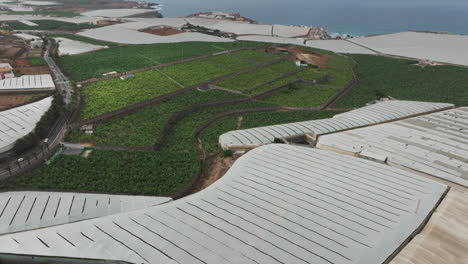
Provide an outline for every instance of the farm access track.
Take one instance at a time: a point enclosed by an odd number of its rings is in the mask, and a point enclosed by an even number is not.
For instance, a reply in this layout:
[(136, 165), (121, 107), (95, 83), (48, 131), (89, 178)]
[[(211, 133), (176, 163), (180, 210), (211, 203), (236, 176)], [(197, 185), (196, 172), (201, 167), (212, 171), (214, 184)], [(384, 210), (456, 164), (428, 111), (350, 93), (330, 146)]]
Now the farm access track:
[[(203, 174), (207, 156), (202, 144), (200, 136), (203, 132), (218, 120), (224, 119), (229, 117), (252, 113), (270, 112), (287, 111), (291, 112), (316, 111), (324, 109), (335, 101), (347, 91), (357, 82), (356, 77), (336, 95), (334, 101), (317, 108), (291, 108), (278, 106), (268, 107), (237, 109), (218, 114), (207, 119), (203, 124), (198, 127), (194, 127), (194, 131), (192, 135), (193, 141), (198, 151), (198, 169), (191, 182), (184, 188), (171, 196), (176, 199), (180, 198), (193, 192)], [(300, 78), (269, 89), (263, 92), (246, 98), (216, 101), (197, 105), (193, 105), (179, 112), (174, 113), (166, 122), (162, 132), (158, 137), (154, 145), (138, 147), (100, 146), (96, 146), (96, 149), (142, 151), (156, 151), (164, 140), (171, 132), (175, 124), (189, 114), (198, 111), (211, 107), (226, 105), (234, 105), (246, 102), (251, 102), (256, 101), (274, 94), (288, 87), (290, 84), (303, 83), (316, 85), (327, 80), (328, 75), (313, 81), (306, 81)], [(117, 117), (128, 115), (146, 107), (158, 104), (194, 89), (250, 71), (286, 60), (283, 58), (279, 58), (265, 63), (261, 63), (254, 66), (224, 75), (217, 78), (184, 88), (174, 92), (145, 101), (144, 102), (119, 109), (94, 118), (71, 124), (66, 130), (76, 128), (83, 124), (101, 123)], [(226, 51), (163, 65), (159, 65), (134, 71), (139, 72), (155, 69), (169, 65), (172, 65), (223, 54), (232, 53), (240, 50), (257, 49), (255, 48), (245, 48)], [(284, 74), (273, 80), (262, 83), (262, 85), (270, 84), (277, 80), (292, 76), (301, 70), (297, 70), (292, 72)], [(106, 79), (118, 78), (120, 75), (103, 78)], [(261, 85), (256, 85), (256, 87), (245, 89), (250, 91)], [(76, 119), (78, 111), (74, 111), (73, 114)], [(353, 68), (353, 76), (356, 76), (354, 72), (355, 68)]]
[[(295, 108), (278, 106), (272, 107), (237, 109), (218, 114), (209, 118), (200, 126), (194, 129), (192, 136), (193, 141), (198, 151), (198, 168), (190, 183), (180, 191), (171, 196), (175, 199), (181, 198), (192, 193), (200, 187), (199, 184), (205, 172), (207, 161), (207, 153), (205, 152), (201, 138), (202, 133), (213, 125), (216, 121), (235, 116), (239, 116), (244, 114), (285, 111), (292, 112), (317, 111), (324, 110), (330, 105), (330, 101), (335, 101), (344, 94), (342, 91), (348, 91), (353, 85), (357, 83), (357, 79), (353, 79), (334, 96), (322, 106), (313, 108)], [(202, 104), (193, 105), (171, 115), (171, 117), (167, 120), (160, 133), (157, 137), (154, 145), (129, 147), (115, 146), (95, 146), (96, 149), (109, 150), (146, 151), (158, 151), (165, 139), (171, 132), (177, 123), (191, 113), (199, 111), (211, 107), (230, 105), (234, 105), (246, 102), (252, 102), (275, 94), (286, 88), (291, 84), (304, 83), (317, 85), (328, 80), (329, 76), (327, 75), (313, 81), (306, 81), (302, 79), (297, 79), (269, 89), (259, 94), (243, 98), (215, 101)], [(188, 91), (213, 82), (211, 80), (181, 90), (169, 97), (160, 97), (154, 98), (151, 105), (156, 105), (170, 98), (174, 98)], [(102, 117), (98, 120), (85, 120), (87, 124), (94, 123), (101, 123), (110, 120), (119, 116), (125, 116), (150, 105), (142, 104), (141, 108), (132, 109), (128, 112), (126, 108), (117, 115), (110, 116), (105, 118)], [(245, 72), (247, 70), (242, 70), (215, 79), (224, 79)], [(257, 65), (248, 69), (249, 70), (267, 66), (275, 62), (275, 61)], [(291, 76), (289, 73), (282, 76)], [(74, 126), (79, 128), (79, 123)], [(264, 83), (272, 83), (268, 81)]]
[[(159, 69), (165, 67), (194, 61), (202, 59), (206, 59), (212, 57), (225, 54), (229, 54), (237, 52), (244, 50), (254, 50), (259, 48), (257, 47), (244, 47), (246, 48), (241, 48), (222, 51), (210, 54), (195, 57), (181, 60), (162, 64), (159, 64), (152, 66), (129, 71), (127, 72), (110, 75), (97, 78), (93, 78), (76, 83), (82, 85), (89, 84), (95, 82), (113, 79), (129, 74), (133, 74), (147, 71)], [(275, 45), (278, 46), (280, 45)]]

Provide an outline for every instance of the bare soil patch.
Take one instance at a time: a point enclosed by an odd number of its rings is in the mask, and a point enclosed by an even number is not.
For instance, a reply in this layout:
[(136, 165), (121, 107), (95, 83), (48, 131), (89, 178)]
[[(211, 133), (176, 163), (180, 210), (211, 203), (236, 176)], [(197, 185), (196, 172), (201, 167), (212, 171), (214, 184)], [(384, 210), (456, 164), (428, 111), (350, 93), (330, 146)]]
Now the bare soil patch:
[(15, 60), (16, 67), (14, 68), (20, 73), (26, 75), (33, 75), (46, 74), (50, 74), (50, 71), (48, 65), (31, 66), (28, 59), (26, 58), (19, 58)]
[(161, 27), (159, 28), (151, 28), (143, 30), (144, 33), (146, 33), (161, 36), (168, 36), (175, 35), (185, 32), (175, 28), (169, 27)]
[(199, 192), (212, 184), (218, 180), (223, 177), (228, 170), (233, 165), (234, 161), (233, 157), (223, 157), (218, 153), (208, 153), (205, 160), (206, 164), (201, 177), (197, 185), (193, 189), (193, 193)]
[(0, 111), (6, 110), (14, 107), (18, 106), (35, 101), (46, 96), (46, 94), (37, 94), (31, 95), (33, 94), (29, 94), (25, 95), (0, 95)]
[(290, 46), (288, 47), (273, 47), (269, 48), (266, 50), (268, 53), (287, 52), (287, 54), (286, 58), (289, 60), (296, 61), (298, 60), (306, 62), (308, 64), (316, 65), (321, 68), (326, 68), (329, 57), (310, 51), (305, 51), (295, 47)]

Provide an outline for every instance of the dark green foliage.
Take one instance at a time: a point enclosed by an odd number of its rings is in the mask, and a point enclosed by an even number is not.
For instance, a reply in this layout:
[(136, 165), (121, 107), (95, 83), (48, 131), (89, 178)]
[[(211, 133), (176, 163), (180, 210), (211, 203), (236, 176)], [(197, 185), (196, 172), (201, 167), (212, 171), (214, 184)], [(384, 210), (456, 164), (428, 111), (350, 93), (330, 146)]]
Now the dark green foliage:
[(35, 23), (39, 26), (29, 26), (20, 22), (16, 21), (10, 21), (6, 22), (9, 26), (0, 27), (0, 29), (5, 30), (59, 30), (57, 29), (64, 30), (79, 30), (89, 28), (93, 28), (97, 26), (86, 24), (76, 24), (67, 22), (52, 20), (31, 20), (31, 22)]
[(355, 86), (333, 106), (338, 108), (351, 107), (360, 107), (371, 101), (383, 96), (390, 96), (402, 100), (408, 100), (453, 103), (462, 106), (468, 105), (468, 69), (463, 67), (449, 66), (430, 66), (424, 68), (414, 65), (414, 61), (403, 60), (379, 56), (361, 55), (352, 55), (352, 57), (358, 64), (359, 84)]
[(238, 48), (262, 45), (258, 43), (244, 42), (212, 43), (206, 42), (186, 42), (182, 43), (158, 44), (136, 45), (131, 45), (100, 50), (78, 55), (60, 57), (59, 63), (65, 72), (76, 81), (81, 81), (95, 77), (99, 77), (104, 73), (113, 71), (124, 72), (156, 65), (219, 52), (221, 48), (228, 50)]
[(279, 138), (274, 138), (273, 143), (280, 144), (284, 144), (284, 141)]
[(191, 113), (175, 124), (159, 150), (154, 152), (122, 151), (105, 151), (95, 150), (87, 159), (80, 156), (59, 156), (49, 165), (44, 165), (40, 168), (30, 173), (5, 182), (0, 182), (0, 188), (48, 188), (119, 193), (153, 195), (169, 195), (175, 193), (190, 183), (198, 168), (198, 153), (193, 136), (196, 129), (214, 115), (235, 109), (272, 106), (269, 104), (254, 102), (249, 102), (235, 105), (225, 105), (217, 107), (211, 107)]
[(229, 149), (225, 149), (227, 150), (223, 150), (222, 153), (222, 157), (231, 157), (233, 155), (233, 151)]
[(69, 39), (83, 42), (96, 45), (107, 46), (112, 47), (119, 46), (120, 44), (112, 42), (105, 41), (94, 39), (79, 35), (73, 34), (65, 34), (67, 33), (59, 34), (48, 34), (46, 33), (47, 36), (51, 38), (56, 38), (60, 37)]
[(73, 142), (87, 142), (99, 145), (132, 146), (146, 146), (154, 144), (156, 139), (164, 125), (173, 114), (181, 111), (191, 105), (199, 104), (211, 101), (224, 100), (240, 96), (218, 90), (213, 90), (202, 92), (197, 90), (193, 90), (161, 103), (141, 110), (137, 112), (96, 126), (93, 134), (91, 135), (78, 131), (74, 131), (68, 136), (67, 140)]
[(20, 139), (16, 141), (13, 150), (18, 153), (26, 150), (32, 147), (47, 136), (51, 128), (54, 123), (58, 118), (63, 110), (63, 101), (60, 95), (56, 94), (53, 99), (52, 104), (50, 108), (41, 118), (32, 132)]

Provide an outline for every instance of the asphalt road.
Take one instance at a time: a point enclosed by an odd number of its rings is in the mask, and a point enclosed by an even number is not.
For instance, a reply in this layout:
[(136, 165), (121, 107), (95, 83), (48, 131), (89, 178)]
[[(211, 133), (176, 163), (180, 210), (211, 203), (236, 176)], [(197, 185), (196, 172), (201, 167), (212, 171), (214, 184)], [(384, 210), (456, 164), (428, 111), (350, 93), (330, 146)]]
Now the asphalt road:
[(50, 44), (49, 44), (46, 51), (44, 55), (44, 59), (48, 65), (53, 74), (54, 80), (57, 86), (57, 89), (62, 93), (63, 97), (64, 103), (68, 105), (72, 101), (73, 87), (70, 82), (68, 78), (64, 75), (53, 59), (49, 56), (49, 52)]

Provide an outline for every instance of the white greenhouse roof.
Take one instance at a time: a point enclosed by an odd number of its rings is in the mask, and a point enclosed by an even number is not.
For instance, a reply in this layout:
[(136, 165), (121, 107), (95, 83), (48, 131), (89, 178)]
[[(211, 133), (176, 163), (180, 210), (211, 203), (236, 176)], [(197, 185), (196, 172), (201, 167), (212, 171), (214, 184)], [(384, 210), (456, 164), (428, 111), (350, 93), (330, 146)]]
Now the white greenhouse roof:
[(385, 122), (410, 117), (416, 115), (449, 108), (453, 107), (453, 104), (391, 100), (381, 102), (326, 119), (284, 124), (240, 130), (231, 131), (220, 136), (219, 141), (220, 145), (224, 148), (237, 147), (246, 147), (248, 148), (271, 143), (277, 138), (282, 138), (295, 136), (299, 136), (305, 134), (321, 135)]
[(49, 74), (44, 74), (42, 75), (24, 75), (20, 77), (8, 78), (0, 80), (0, 92), (24, 90), (33, 90), (31, 91), (40, 90), (55, 90), (55, 85), (51, 75)]
[(17, 191), (0, 193), (0, 213), (2, 214), (0, 218), (0, 234), (16, 232), (58, 225), (94, 218), (115, 214), (132, 211), (154, 206), (171, 201), (171, 198), (118, 195), (96, 194), (76, 193), (54, 192), (48, 192)]
[(311, 28), (310, 27), (300, 26), (295, 26), (279, 25), (275, 24), (274, 26), (273, 24), (273, 35), (281, 37), (285, 37), (289, 38), (298, 37), (304, 36), (308, 34)]
[(385, 54), (407, 57), (411, 58), (422, 59), (468, 66), (468, 36), (464, 35), (439, 34), (431, 33), (408, 32), (399, 33), (352, 39), (350, 41), (372, 49)]
[(358, 154), (364, 151), (387, 157), (390, 162), (435, 176), (468, 187), (468, 107), (434, 113), (400, 121), (328, 135), (319, 138), (318, 147), (325, 147)]
[(29, 41), (38, 39), (42, 39), (40, 37), (35, 35), (24, 33), (14, 33), (16, 34), (12, 34), (15, 36), (23, 39)]
[(108, 17), (115, 18), (131, 16), (133, 15), (137, 15), (150, 12), (159, 11), (155, 9), (137, 9), (133, 8), (131, 9), (104, 9), (88, 11), (83, 13), (81, 13), (81, 15), (89, 17)]
[(42, 100), (26, 105), (0, 112), (0, 154), (11, 149), (16, 141), (33, 131), (41, 117), (47, 112), (51, 105), (52, 101), (52, 97), (49, 97)]
[(376, 54), (376, 53), (369, 49), (367, 49), (363, 47), (353, 43), (346, 40), (311, 40), (307, 41), (306, 46), (320, 49), (332, 51), (337, 53), (354, 54)]
[(239, 159), (223, 178), (201, 192), (167, 204), (128, 213), (104, 217), (70, 224), (1, 236), (0, 241), (0, 253), (94, 259), (118, 260), (133, 263), (214, 263), (286, 263), (347, 264), (382, 263), (394, 252), (417, 230), (447, 190), (447, 186), (405, 171), (369, 161), (321, 150), (287, 145), (270, 145), (255, 149)]
[(304, 43), (305, 39), (301, 38), (295, 38), (277, 37), (273, 36), (253, 35), (245, 35), (237, 37), (237, 40), (246, 41), (265, 42), (270, 43), (287, 44), (300, 45), (304, 46)]
[(60, 37), (59, 38), (55, 38), (59, 43), (59, 55), (73, 55), (80, 54), (84, 53), (101, 49), (108, 48), (107, 46), (103, 46), (91, 44), (79, 41), (69, 39)]
[(166, 43), (172, 43), (196, 41), (207, 42), (232, 42), (233, 40), (195, 32), (189, 32), (168, 36), (162, 36), (141, 32), (134, 29), (126, 28), (126, 24), (119, 24), (110, 26), (85, 30), (77, 34), (87, 37), (107, 41), (126, 44), (143, 44)]
[(234, 33), (238, 35), (264, 35), (271, 36), (273, 29), (273, 25), (259, 24), (252, 24), (244, 22), (224, 20), (209, 19), (199, 18), (187, 18), (186, 21), (194, 25), (205, 27), (211, 29), (216, 29), (221, 31), (230, 33)]

